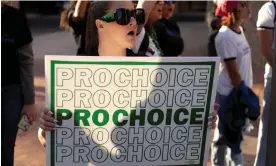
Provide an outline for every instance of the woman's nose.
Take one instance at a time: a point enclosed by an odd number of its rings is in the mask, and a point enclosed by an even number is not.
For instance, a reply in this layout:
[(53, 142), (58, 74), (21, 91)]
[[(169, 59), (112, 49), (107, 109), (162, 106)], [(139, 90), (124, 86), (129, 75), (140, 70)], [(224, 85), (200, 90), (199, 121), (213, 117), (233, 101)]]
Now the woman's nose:
[(135, 18), (133, 17), (131, 17), (130, 21), (129, 26), (132, 26), (137, 25), (137, 22)]

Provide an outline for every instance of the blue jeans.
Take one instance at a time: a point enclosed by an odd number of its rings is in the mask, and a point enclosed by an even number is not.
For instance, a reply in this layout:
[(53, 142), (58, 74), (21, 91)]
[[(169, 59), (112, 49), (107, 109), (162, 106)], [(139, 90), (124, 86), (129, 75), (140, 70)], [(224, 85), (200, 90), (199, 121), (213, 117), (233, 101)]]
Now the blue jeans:
[(1, 166), (13, 166), (14, 158), (14, 149), (18, 128), (18, 124), (21, 116), (22, 104), (22, 95), (20, 85), (13, 85), (9, 86), (6, 86), (2, 87), (1, 92), (2, 97), (1, 100), (1, 115), (2, 113), (1, 120), (1, 129), (2, 133), (1, 138)]
[[(214, 133), (213, 143), (212, 144), (211, 161), (213, 166), (224, 166), (226, 161), (228, 166), (242, 166), (243, 161), (243, 157), (241, 153), (236, 153), (232, 152), (230, 148), (227, 147), (229, 146), (223, 145), (216, 145), (216, 143), (223, 135), (223, 128), (220, 119), (218, 119), (217, 124), (217, 126)], [(221, 107), (219, 108), (224, 108), (224, 104), (225, 106), (227, 103), (227, 96), (224, 96), (217, 93), (216, 96), (216, 103), (220, 105)], [(222, 111), (224, 110), (220, 110), (218, 111)]]
[(255, 161), (254, 166), (265, 166), (266, 162), (267, 141), (268, 123), (268, 113), (270, 105), (271, 89), (271, 78), (267, 78), (265, 81), (264, 96), (264, 100), (263, 102), (264, 106), (261, 119), (259, 125), (258, 139), (257, 152)]

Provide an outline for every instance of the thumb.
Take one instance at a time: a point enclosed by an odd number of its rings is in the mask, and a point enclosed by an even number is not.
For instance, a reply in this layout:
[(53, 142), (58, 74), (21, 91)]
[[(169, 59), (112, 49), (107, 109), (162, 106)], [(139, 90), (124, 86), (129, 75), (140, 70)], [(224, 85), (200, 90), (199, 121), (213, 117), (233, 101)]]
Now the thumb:
[(33, 117), (28, 114), (26, 114), (26, 115), (29, 125), (32, 125), (33, 121)]

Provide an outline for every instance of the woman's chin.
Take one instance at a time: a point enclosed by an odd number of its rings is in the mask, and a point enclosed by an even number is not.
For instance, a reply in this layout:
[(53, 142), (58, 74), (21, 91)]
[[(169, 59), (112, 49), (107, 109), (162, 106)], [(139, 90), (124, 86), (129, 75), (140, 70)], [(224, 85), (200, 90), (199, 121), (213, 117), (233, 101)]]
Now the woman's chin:
[(133, 41), (129, 41), (127, 45), (127, 48), (134, 48), (135, 46), (135, 40)]

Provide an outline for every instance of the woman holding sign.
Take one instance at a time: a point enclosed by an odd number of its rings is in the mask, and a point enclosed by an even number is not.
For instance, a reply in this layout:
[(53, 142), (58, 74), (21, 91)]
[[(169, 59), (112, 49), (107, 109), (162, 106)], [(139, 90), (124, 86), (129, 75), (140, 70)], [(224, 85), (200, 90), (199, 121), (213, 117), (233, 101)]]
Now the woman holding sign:
[[(86, 53), (93, 55), (105, 56), (109, 56), (111, 55), (121, 57), (127, 56), (127, 48), (135, 47), (136, 36), (137, 32), (140, 32), (146, 19), (145, 18), (144, 9), (135, 9), (130, 1), (115, 2), (101, 1), (96, 1), (91, 4), (88, 13), (87, 21), (86, 46)], [(55, 130), (58, 122), (54, 119), (51, 111), (47, 109), (44, 109), (41, 114), (40, 119), (40, 123), (39, 138), (42, 144), (45, 145), (45, 135), (44, 131), (48, 131)], [(216, 111), (212, 111), (212, 113), (209, 118), (209, 122), (208, 124), (209, 128), (214, 128), (216, 120)], [(215, 110), (219, 107), (216, 105)], [(116, 29), (116, 33), (114, 33), (114, 29)]]

